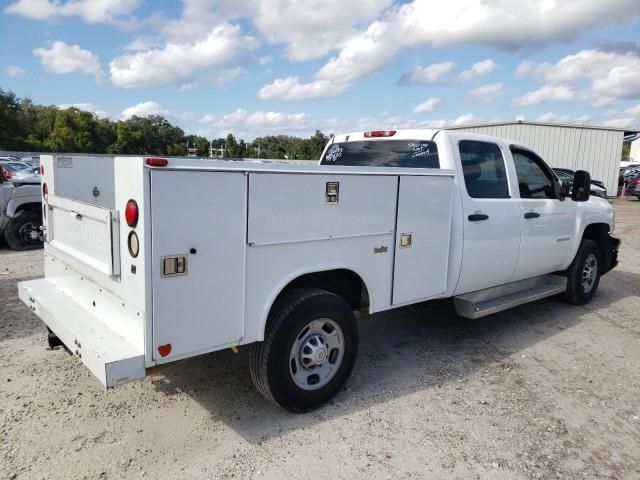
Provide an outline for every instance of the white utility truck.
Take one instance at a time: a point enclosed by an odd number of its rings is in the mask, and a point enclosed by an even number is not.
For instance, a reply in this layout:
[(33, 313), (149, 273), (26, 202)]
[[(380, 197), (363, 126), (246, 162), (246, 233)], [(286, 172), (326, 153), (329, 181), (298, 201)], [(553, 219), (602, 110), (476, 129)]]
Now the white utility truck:
[(570, 303), (584, 304), (594, 296), (601, 276), (616, 265), (619, 240), (609, 234), (614, 230), (614, 211), (605, 199), (589, 197), (589, 174), (578, 171), (569, 198), (550, 168), (528, 147), (502, 139), (453, 131), (409, 130), (360, 132), (333, 136), (317, 166), (168, 158), (42, 156), (45, 241), (45, 278), (19, 283), (20, 298), (48, 325), (51, 344), (63, 343), (108, 387), (143, 378), (150, 367), (214, 351), (248, 344), (251, 349), (251, 374), (256, 387), (267, 399), (291, 411), (308, 411), (334, 396), (350, 375), (358, 350), (358, 329), (354, 311), (373, 313), (432, 299), (453, 298), (457, 314), (473, 319), (551, 295), (563, 294)]

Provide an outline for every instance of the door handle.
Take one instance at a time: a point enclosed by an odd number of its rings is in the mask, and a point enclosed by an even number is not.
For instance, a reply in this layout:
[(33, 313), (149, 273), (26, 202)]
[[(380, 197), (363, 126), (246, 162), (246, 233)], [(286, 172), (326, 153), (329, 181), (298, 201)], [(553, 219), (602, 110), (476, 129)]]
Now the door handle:
[(468, 220), (473, 222), (477, 221), (481, 221), (489, 219), (489, 216), (485, 214), (477, 213), (468, 216)]
[(538, 212), (536, 212), (530, 211), (532, 212), (527, 212), (524, 214), (524, 218), (527, 219), (537, 218), (541, 216), (540, 215)]

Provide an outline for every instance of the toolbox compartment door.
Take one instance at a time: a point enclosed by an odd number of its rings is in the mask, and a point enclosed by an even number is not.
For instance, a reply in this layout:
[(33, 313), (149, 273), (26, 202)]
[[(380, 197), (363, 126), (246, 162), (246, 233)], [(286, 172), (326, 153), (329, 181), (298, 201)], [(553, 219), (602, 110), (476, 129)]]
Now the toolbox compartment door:
[(393, 290), (393, 305), (416, 302), (444, 294), (447, 283), (447, 269), (449, 258), (449, 246), (451, 234), (451, 223), (453, 176), (401, 176), (399, 188)]
[(151, 174), (151, 186), (153, 314), (153, 360), (163, 363), (215, 350), (238, 343), (243, 335), (246, 228), (247, 176), (243, 173), (153, 170)]

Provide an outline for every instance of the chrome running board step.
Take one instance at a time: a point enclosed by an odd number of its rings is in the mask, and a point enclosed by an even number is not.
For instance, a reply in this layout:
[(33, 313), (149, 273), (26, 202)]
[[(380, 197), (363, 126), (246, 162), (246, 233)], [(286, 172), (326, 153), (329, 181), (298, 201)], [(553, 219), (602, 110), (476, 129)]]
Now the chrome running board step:
[(527, 303), (565, 292), (567, 281), (566, 277), (555, 275), (545, 275), (464, 294), (454, 297), (454, 304), (457, 314), (465, 318), (475, 319)]

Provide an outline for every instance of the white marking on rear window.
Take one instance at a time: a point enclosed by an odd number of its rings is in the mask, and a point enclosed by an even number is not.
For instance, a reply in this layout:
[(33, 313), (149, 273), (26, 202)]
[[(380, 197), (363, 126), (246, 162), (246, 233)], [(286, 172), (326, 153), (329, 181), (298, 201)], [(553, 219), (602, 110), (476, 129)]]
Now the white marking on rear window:
[(330, 147), (325, 156), (325, 161), (330, 162), (335, 162), (342, 156), (343, 152), (343, 148), (337, 144), (335, 144)]
[(411, 157), (413, 158), (423, 156), (428, 156), (430, 153), (430, 147), (429, 143), (412, 143), (414, 142), (408, 144), (408, 147), (411, 151)]

